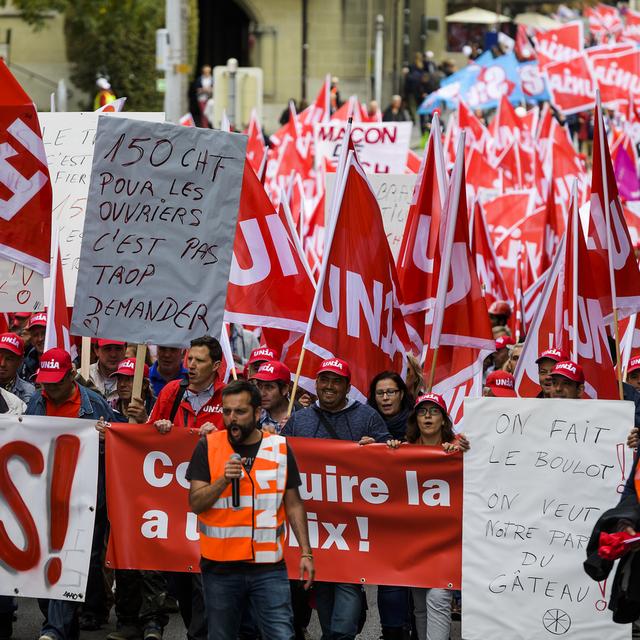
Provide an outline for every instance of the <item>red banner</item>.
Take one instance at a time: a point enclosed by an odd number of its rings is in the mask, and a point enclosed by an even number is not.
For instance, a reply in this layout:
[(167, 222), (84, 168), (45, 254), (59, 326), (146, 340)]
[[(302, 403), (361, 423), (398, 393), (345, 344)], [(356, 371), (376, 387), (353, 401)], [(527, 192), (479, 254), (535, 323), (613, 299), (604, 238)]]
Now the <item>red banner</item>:
[[(427, 587), (459, 588), (461, 577), (462, 460), (459, 454), (449, 455), (438, 449), (407, 445), (393, 451), (384, 445), (361, 445), (344, 441), (291, 438), (287, 440), (294, 451), (302, 477), (301, 495), (305, 501), (318, 580), (344, 582)], [(175, 429), (161, 437), (150, 425), (112, 425), (107, 434), (107, 495), (111, 532), (107, 561), (109, 567), (177, 571), (199, 571), (199, 550), (196, 516), (189, 511), (185, 472), (199, 436), (187, 431)], [(298, 578), (299, 555), (296, 540), (289, 536), (285, 552), (291, 578)]]

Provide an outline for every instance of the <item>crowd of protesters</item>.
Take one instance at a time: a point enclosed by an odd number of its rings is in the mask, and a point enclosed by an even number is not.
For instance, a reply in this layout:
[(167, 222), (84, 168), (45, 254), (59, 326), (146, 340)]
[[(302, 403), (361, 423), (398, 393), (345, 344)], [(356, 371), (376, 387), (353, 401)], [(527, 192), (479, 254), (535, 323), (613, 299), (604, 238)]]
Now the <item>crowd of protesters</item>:
[[(83, 604), (59, 600), (39, 601), (44, 619), (40, 640), (76, 640), (81, 630), (96, 630), (105, 626), (114, 605), (117, 629), (107, 635), (108, 640), (161, 640), (171, 612), (179, 612), (191, 640), (304, 638), (315, 605), (324, 639), (353, 638), (361, 631), (366, 617), (366, 601), (360, 584), (313, 582), (315, 570), (306, 524), (306, 516), (298, 488), (302, 484), (295, 457), (286, 444), (287, 436), (348, 440), (363, 446), (385, 442), (388, 447), (413, 446), (436, 447), (450, 453), (466, 452), (472, 445), (462, 433), (455, 433), (444, 398), (425, 389), (420, 362), (410, 355), (404, 377), (393, 371), (380, 372), (371, 381), (366, 404), (350, 397), (350, 364), (340, 356), (323, 362), (316, 373), (315, 394), (300, 389), (291, 403), (292, 375), (276, 351), (237, 324), (231, 333), (239, 380), (224, 384), (221, 372), (222, 349), (217, 339), (207, 336), (192, 340), (189, 348), (151, 347), (139, 397), (132, 394), (135, 346), (111, 340), (98, 340), (93, 344), (88, 379), (81, 378), (70, 354), (59, 348), (43, 351), (46, 313), (12, 315), (11, 331), (0, 335), (0, 409), (1, 413), (83, 418), (94, 422), (101, 440), (97, 506), (86, 599)], [(190, 507), (200, 516), (202, 574), (127, 570), (106, 571), (103, 564), (108, 527), (105, 490), (104, 435), (112, 422), (148, 423), (160, 439), (172, 429), (195, 428), (201, 436), (186, 474), (190, 484)], [(377, 598), (383, 639), (448, 640), (455, 593), (445, 589), (427, 589), (379, 585)], [(252, 538), (227, 540), (228, 530), (253, 530), (231, 509), (220, 521), (221, 505), (232, 499), (231, 484), (240, 479), (240, 500), (271, 500), (273, 495), (243, 494), (243, 480), (255, 467), (267, 474), (275, 463), (286, 469), (281, 499), (274, 507), (279, 525), (262, 539), (261, 560), (251, 555)], [(496, 351), (485, 360), (483, 396), (516, 397), (513, 373), (522, 345), (509, 336), (509, 304), (497, 302), (489, 309), (496, 337)], [(549, 349), (538, 356), (540, 398), (582, 398), (585, 382), (581, 367), (560, 349)], [(300, 580), (287, 580), (280, 541), (285, 516), (293, 528), (301, 546)], [(636, 426), (640, 415), (640, 356), (630, 360), (624, 397), (636, 404)], [(0, 596), (0, 640), (10, 639), (14, 618), (21, 613), (14, 598)], [(271, 460), (262, 446), (267, 439), (280, 454)], [(636, 459), (623, 498), (633, 494)], [(635, 534), (632, 523), (621, 518), (620, 529)], [(638, 430), (631, 431), (628, 443), (632, 448), (638, 445)]]

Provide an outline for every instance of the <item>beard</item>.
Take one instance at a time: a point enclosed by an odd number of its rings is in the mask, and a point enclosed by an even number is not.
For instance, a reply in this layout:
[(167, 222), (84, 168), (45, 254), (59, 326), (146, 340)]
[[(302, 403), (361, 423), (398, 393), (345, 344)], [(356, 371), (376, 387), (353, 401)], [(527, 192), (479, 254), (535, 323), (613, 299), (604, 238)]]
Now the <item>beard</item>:
[(257, 424), (254, 422), (247, 425), (242, 425), (235, 423), (230, 424), (227, 428), (228, 440), (231, 445), (236, 445), (241, 444), (255, 431)]

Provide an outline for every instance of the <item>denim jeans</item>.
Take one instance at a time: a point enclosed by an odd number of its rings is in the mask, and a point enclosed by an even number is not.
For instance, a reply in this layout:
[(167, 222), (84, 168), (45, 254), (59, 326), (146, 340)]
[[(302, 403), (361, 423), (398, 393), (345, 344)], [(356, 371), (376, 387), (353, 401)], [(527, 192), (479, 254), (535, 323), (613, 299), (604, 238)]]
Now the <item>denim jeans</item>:
[(316, 594), (316, 606), (324, 640), (353, 640), (357, 634), (362, 606), (362, 591), (360, 585), (343, 583), (316, 582), (314, 586), (314, 590)]
[(409, 606), (409, 588), (396, 586), (387, 586), (379, 585), (377, 593), (377, 602), (379, 613), (381, 626), (384, 628), (408, 628), (410, 623)]
[(250, 603), (253, 617), (263, 638), (271, 640), (294, 640), (294, 635), (290, 588), (285, 565), (276, 565), (273, 569), (251, 570), (226, 574), (203, 570), (202, 577), (205, 605), (208, 621), (208, 640), (235, 640), (241, 625), (243, 609), (246, 603)]
[(451, 622), (451, 610), (452, 592), (444, 589), (436, 589), (412, 588), (412, 594), (414, 605), (414, 613), (419, 640), (448, 640)]

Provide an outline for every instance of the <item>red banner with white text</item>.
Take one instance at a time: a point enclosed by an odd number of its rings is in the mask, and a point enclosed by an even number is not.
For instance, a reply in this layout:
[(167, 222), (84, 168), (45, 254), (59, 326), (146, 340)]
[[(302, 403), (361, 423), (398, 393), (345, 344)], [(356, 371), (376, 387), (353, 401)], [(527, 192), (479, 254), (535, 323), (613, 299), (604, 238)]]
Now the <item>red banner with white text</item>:
[[(461, 577), (462, 454), (449, 455), (436, 448), (405, 445), (394, 451), (383, 445), (361, 446), (354, 442), (297, 438), (289, 438), (289, 443), (295, 455), (302, 477), (301, 493), (307, 510), (310, 538), (315, 558), (316, 580), (426, 587), (459, 588)], [(163, 437), (148, 425), (112, 425), (107, 434), (107, 494), (111, 531), (107, 561), (109, 567), (178, 571), (199, 571), (199, 549), (196, 516), (189, 511), (186, 470), (198, 438), (194, 433), (175, 429)], [(291, 578), (298, 577), (299, 555), (295, 538), (287, 536), (286, 559)]]

